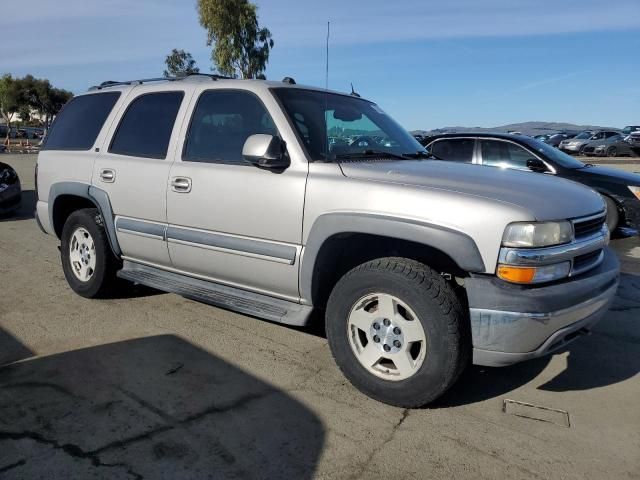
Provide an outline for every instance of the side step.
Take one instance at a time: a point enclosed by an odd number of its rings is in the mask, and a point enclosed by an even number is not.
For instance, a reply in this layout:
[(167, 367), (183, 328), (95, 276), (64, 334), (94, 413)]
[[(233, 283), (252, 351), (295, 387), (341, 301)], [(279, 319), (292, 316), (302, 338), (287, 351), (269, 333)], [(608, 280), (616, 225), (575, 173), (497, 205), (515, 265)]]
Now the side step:
[(118, 271), (117, 275), (121, 278), (153, 288), (183, 296), (187, 298), (268, 320), (296, 326), (305, 326), (312, 311), (312, 307), (224, 285), (179, 274), (125, 260), (122, 270)]

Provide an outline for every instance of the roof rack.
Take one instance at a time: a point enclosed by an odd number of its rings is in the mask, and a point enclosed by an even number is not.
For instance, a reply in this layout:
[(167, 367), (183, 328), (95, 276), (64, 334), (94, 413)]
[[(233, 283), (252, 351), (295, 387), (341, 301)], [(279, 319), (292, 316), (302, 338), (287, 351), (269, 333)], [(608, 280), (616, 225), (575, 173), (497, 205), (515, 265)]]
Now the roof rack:
[(184, 76), (176, 77), (160, 77), (152, 78), (121, 81), (105, 81), (96, 86), (89, 87), (89, 91), (98, 90), (111, 87), (125, 85), (137, 85), (145, 83), (167, 81), (179, 81), (194, 76), (200, 76), (207, 77), (214, 81), (221, 79), (232, 79), (232, 78), (215, 74), (195, 73), (191, 73)]

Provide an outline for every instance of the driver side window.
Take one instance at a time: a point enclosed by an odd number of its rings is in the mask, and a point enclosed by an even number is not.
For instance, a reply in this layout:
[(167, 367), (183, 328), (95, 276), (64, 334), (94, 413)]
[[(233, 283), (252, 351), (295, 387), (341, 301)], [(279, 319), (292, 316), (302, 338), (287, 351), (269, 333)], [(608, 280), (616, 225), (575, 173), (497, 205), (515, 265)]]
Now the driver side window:
[(249, 165), (243, 160), (242, 151), (245, 142), (249, 136), (256, 134), (266, 134), (277, 136), (278, 132), (271, 117), (260, 100), (254, 94), (245, 91), (225, 90), (209, 90), (202, 93), (193, 113), (183, 153), (183, 161), (210, 163), (221, 163), (243, 165)]
[(527, 161), (536, 157), (533, 154), (520, 146), (513, 143), (497, 140), (481, 140), (481, 152), (483, 165), (497, 166), (504, 168), (510, 168), (528, 170), (527, 165)]

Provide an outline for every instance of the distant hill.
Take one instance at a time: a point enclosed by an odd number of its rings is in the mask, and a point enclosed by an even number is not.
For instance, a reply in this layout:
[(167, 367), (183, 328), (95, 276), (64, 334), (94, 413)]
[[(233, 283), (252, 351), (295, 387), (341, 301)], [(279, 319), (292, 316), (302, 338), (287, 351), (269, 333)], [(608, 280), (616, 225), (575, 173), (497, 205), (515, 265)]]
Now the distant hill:
[(608, 128), (616, 128), (614, 127), (607, 127), (588, 125), (577, 125), (568, 123), (556, 122), (547, 122), (532, 121), (493, 127), (463, 127), (459, 126), (453, 127), (444, 127), (428, 131), (422, 130), (417, 130), (410, 132), (414, 134), (431, 135), (442, 133), (473, 132), (502, 132), (517, 131), (527, 135), (536, 135), (561, 131), (572, 132), (578, 132), (583, 130)]

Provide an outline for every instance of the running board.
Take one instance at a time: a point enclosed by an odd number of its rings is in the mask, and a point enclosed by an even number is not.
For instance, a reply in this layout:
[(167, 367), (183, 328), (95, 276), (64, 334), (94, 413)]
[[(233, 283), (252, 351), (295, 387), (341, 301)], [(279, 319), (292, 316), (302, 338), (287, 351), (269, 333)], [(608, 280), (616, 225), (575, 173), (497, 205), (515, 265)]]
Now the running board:
[(180, 295), (190, 299), (268, 320), (295, 326), (305, 326), (312, 311), (312, 307), (208, 281), (199, 279), (149, 266), (133, 262), (127, 260), (117, 275), (121, 278), (156, 289)]

